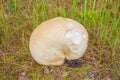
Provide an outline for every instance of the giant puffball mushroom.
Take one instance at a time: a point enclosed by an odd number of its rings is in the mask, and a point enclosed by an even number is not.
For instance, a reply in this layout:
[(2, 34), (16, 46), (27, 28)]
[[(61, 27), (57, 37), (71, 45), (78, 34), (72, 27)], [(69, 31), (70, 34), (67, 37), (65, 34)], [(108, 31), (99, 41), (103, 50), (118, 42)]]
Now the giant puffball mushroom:
[(30, 42), (29, 45), (30, 51), (33, 57), (39, 64), (46, 65), (60, 65), (64, 63), (65, 59), (70, 60), (74, 60), (78, 59), (83, 56), (87, 48), (88, 42), (88, 34), (85, 28), (79, 23), (72, 19), (59, 17), (57, 17), (43, 22), (34, 30), (30, 38)]

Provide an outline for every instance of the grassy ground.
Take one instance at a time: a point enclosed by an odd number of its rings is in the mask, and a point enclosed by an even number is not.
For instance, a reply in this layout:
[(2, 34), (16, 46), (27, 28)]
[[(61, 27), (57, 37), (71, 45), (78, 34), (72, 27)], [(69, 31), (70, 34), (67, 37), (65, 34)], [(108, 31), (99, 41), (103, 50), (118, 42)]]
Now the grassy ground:
[[(29, 79), (32, 80), (120, 80), (120, 0), (66, 0), (0, 0), (0, 80), (25, 80)], [(47, 66), (43, 66), (35, 62), (31, 56), (28, 47), (29, 39), (31, 34), (35, 27), (43, 21), (57, 16), (68, 17), (76, 20), (85, 26), (89, 34), (89, 45), (85, 55), (83, 57), (83, 63), (81, 67), (72, 69), (72, 68), (67, 67), (65, 64), (61, 66), (52, 66), (50, 67), (54, 70), (49, 74), (45, 74), (43, 70)]]

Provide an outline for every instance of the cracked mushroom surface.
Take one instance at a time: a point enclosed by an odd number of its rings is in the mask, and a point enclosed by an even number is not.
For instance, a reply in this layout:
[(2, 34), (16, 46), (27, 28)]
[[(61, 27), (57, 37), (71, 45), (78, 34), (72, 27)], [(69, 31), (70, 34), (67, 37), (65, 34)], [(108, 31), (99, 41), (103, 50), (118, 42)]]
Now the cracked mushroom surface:
[(30, 39), (29, 46), (32, 57), (40, 64), (45, 65), (60, 65), (64, 63), (65, 61), (65, 59), (70, 60), (74, 60), (78, 59), (83, 56), (87, 48), (88, 42), (88, 34), (86, 30), (81, 24), (76, 21), (72, 19), (59, 17), (55, 17), (57, 18), (50, 19), (41, 23), (32, 33)]

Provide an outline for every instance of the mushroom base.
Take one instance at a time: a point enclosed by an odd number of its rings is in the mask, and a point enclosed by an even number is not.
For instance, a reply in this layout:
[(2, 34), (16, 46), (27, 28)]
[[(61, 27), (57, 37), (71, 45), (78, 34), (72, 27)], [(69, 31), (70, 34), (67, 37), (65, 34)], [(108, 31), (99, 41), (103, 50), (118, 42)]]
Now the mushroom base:
[(82, 60), (81, 59), (77, 59), (71, 60), (65, 59), (65, 63), (67, 63), (68, 67), (75, 68), (80, 67), (82, 63)]

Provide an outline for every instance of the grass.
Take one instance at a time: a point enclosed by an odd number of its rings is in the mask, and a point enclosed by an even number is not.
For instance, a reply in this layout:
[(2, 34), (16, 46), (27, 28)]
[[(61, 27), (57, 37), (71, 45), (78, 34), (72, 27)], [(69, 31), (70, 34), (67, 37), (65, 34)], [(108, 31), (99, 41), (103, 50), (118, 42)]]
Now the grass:
[[(85, 80), (89, 79), (92, 80), (91, 76), (92, 76), (97, 80), (120, 80), (120, 1), (118, 0), (64, 0), (28, 0), (24, 1), (20, 0), (1, 0), (0, 3), (0, 80), (18, 80), (21, 78), (27, 79), (28, 78), (31, 80)], [(76, 20), (85, 26), (89, 34), (89, 45), (85, 55), (83, 57), (83, 63), (81, 67), (73, 69), (66, 66), (65, 64), (61, 66), (51, 66), (53, 70), (54, 71), (50, 74), (44, 74), (43, 70), (45, 66), (43, 66), (35, 62), (31, 56), (28, 48), (29, 40), (31, 34), (35, 27), (44, 21), (51, 18), (58, 16), (59, 16), (71, 18)]]

